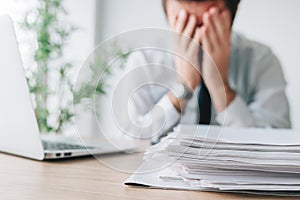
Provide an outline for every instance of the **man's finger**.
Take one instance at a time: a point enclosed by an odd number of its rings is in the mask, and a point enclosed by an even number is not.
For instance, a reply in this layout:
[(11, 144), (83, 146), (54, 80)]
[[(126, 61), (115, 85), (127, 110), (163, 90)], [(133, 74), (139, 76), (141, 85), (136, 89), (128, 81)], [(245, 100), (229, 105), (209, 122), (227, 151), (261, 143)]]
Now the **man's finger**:
[[(212, 18), (213, 26), (219, 39), (219, 43), (220, 42), (224, 39), (229, 29), (230, 31), (230, 26), (228, 26), (228, 23), (223, 20), (225, 20), (221, 13), (219, 14), (220, 13), (216, 10), (213, 10), (209, 12), (212, 16)], [(223, 10), (222, 14), (224, 12)]]
[(222, 41), (224, 37), (223, 28), (224, 24), (223, 26), (221, 20), (220, 10), (216, 8), (213, 8), (209, 10), (209, 22), (211, 25), (212, 29), (215, 34), (215, 40), (217, 44), (220, 44)]
[(188, 49), (189, 53), (198, 52), (199, 50), (200, 47), (201, 49), (200, 43), (201, 45), (201, 41), (203, 37), (203, 33), (204, 27), (197, 27), (195, 31), (194, 36), (191, 42), (190, 43), (189, 47)]
[(231, 30), (232, 17), (229, 11), (228, 10), (224, 10), (221, 14), (221, 17), (223, 26), (223, 30), (226, 34), (227, 32), (227, 36), (230, 36)]
[(202, 43), (204, 51), (207, 51), (204, 53), (207, 53), (209, 55), (212, 51), (213, 49), (212, 42), (211, 42), (209, 37), (207, 36), (209, 35), (207, 27), (205, 27), (203, 31), (203, 36)]
[(183, 32), (184, 35), (191, 38), (193, 36), (197, 23), (197, 19), (194, 15), (190, 15), (188, 19), (187, 25), (186, 26)]
[(181, 10), (178, 15), (178, 19), (177, 19), (175, 27), (175, 31), (180, 32), (178, 33), (182, 33), (185, 27), (187, 22), (188, 16), (185, 10)]
[(204, 27), (198, 27), (197, 29), (196, 27), (195, 33), (193, 38), (194, 42), (196, 42), (199, 46), (203, 37), (203, 33)]
[(204, 34), (204, 38), (207, 38), (207, 42), (208, 40), (210, 44), (210, 48), (212, 52), (214, 49), (215, 48), (219, 45), (217, 36), (215, 30), (214, 30), (212, 25), (211, 22), (211, 17), (209, 13), (205, 13), (203, 16), (203, 18), (205, 29)]

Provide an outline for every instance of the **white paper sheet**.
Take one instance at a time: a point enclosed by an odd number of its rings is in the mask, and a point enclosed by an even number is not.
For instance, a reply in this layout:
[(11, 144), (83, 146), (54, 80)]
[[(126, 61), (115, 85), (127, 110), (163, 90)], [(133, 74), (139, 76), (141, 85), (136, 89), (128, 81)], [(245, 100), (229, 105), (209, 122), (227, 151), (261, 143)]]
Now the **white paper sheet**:
[(145, 153), (144, 162), (140, 167), (125, 183), (128, 185), (141, 185), (153, 188), (178, 189), (207, 191), (261, 193), (273, 195), (285, 195), (300, 196), (300, 135), (297, 131), (285, 130), (261, 129), (233, 128), (226, 128), (211, 126), (203, 126), (181, 125), (171, 134), (159, 144), (149, 148)]

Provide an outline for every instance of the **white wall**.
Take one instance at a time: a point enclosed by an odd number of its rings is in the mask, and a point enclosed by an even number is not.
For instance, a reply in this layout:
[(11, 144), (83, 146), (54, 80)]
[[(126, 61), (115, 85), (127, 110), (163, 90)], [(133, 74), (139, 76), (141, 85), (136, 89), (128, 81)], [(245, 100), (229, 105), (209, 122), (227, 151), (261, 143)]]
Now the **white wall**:
[[(283, 66), (288, 84), (288, 96), (290, 100), (293, 124), (295, 128), (300, 129), (300, 95), (298, 87), (300, 80), (298, 77), (300, 72), (300, 63), (298, 59), (298, 53), (300, 53), (300, 12), (297, 12), (300, 7), (300, 0), (242, 0), (234, 29), (243, 33), (252, 39), (257, 40), (270, 46), (281, 61)], [(116, 34), (121, 32), (143, 27), (166, 27), (165, 19), (161, 7), (161, 0), (132, 0), (128, 1), (120, 0), (100, 0), (97, 7), (99, 13), (97, 19), (97, 42), (101, 41)]]
[(69, 19), (70, 23), (74, 24), (78, 29), (72, 36), (68, 45), (67, 50), (68, 57), (76, 62), (77, 65), (81, 65), (83, 61), (84, 61), (95, 46), (95, 32), (96, 34), (95, 27), (96, 21), (95, 16), (96, 8), (95, 10), (96, 0), (65, 0), (65, 7), (69, 13)]
[(120, 0), (98, 0), (97, 3), (97, 33), (97, 42), (99, 42), (121, 32), (132, 30), (137, 28), (150, 27), (159, 27), (163, 28), (166, 27), (166, 23), (163, 12), (161, 12), (161, 0), (126, 0), (128, 1)]

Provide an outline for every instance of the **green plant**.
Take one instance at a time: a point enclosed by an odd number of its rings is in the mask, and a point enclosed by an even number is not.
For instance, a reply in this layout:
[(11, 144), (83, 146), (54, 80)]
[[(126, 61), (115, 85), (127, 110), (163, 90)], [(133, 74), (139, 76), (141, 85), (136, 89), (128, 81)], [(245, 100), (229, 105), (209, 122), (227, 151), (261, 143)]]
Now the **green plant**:
[[(84, 99), (91, 99), (95, 92), (100, 95), (105, 94), (105, 79), (96, 84), (90, 82), (84, 83), (78, 91), (74, 91), (72, 81), (70, 77), (70, 73), (74, 68), (73, 62), (65, 61), (63, 56), (66, 44), (71, 35), (77, 29), (63, 20), (68, 14), (63, 5), (64, 0), (37, 0), (38, 3), (36, 9), (33, 9), (25, 14), (24, 22), (22, 23), (24, 30), (33, 32), (36, 36), (38, 46), (34, 53), (34, 59), (36, 66), (32, 66), (28, 68), (27, 78), (30, 91), (33, 95), (34, 105), (39, 127), (42, 133), (61, 133), (66, 126), (72, 124), (72, 120), (74, 116), (72, 109), (73, 104), (82, 104)], [(94, 75), (98, 75), (101, 69), (105, 69), (104, 73), (106, 78), (111, 75), (111, 71), (109, 67), (106, 59), (100, 57), (95, 63), (91, 64), (90, 68)], [(128, 54), (123, 54), (119, 48), (114, 47), (113, 53), (117, 56), (121, 55), (121, 59), (126, 60)], [(54, 109), (52, 105), (55, 101), (58, 104)], [(56, 80), (51, 79), (50, 77), (56, 77)], [(91, 78), (96, 80), (96, 77)]]
[[(34, 57), (37, 67), (35, 68), (32, 67), (28, 69), (30, 72), (27, 78), (30, 90), (30, 92), (34, 94), (35, 108), (37, 118), (40, 130), (44, 133), (52, 132), (61, 133), (63, 126), (70, 122), (73, 115), (70, 111), (70, 102), (59, 101), (58, 109), (53, 112), (57, 113), (51, 113), (49, 109), (50, 99), (56, 97), (59, 99), (63, 99), (72, 88), (71, 81), (68, 74), (74, 65), (70, 62), (63, 62), (62, 57), (64, 52), (64, 48), (71, 34), (76, 29), (72, 26), (61, 22), (59, 18), (67, 15), (67, 13), (63, 6), (63, 0), (38, 0), (38, 4), (37, 8), (32, 10), (26, 14), (24, 23), (23, 24), (26, 30), (33, 31), (36, 35), (38, 46), (34, 53)], [(50, 87), (50, 73), (55, 73), (58, 77), (58, 88)], [(49, 123), (49, 117), (53, 114), (57, 115), (56, 123)], [(53, 66), (58, 62), (58, 66)]]

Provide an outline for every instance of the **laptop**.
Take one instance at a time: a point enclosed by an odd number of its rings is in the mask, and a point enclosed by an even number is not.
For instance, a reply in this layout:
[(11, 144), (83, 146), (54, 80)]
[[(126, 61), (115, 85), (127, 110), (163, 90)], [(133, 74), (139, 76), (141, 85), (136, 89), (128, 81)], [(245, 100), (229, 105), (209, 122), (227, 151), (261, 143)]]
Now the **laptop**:
[(0, 17), (0, 89), (1, 93), (0, 100), (0, 151), (20, 156), (38, 160), (57, 159), (91, 155), (91, 154), (95, 155), (126, 151), (135, 149), (133, 145), (124, 145), (126, 146), (116, 148), (114, 145), (110, 145), (108, 141), (102, 145), (103, 141), (96, 142), (96, 145), (92, 146), (81, 145), (80, 142), (68, 142), (68, 140), (59, 139), (43, 140), (40, 134), (36, 117), (22, 63), (14, 28), (13, 23), (10, 17), (6, 15)]

